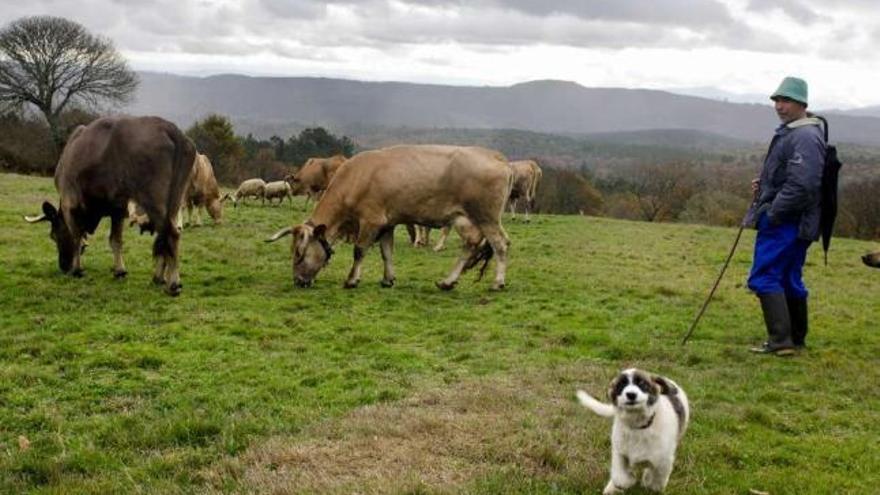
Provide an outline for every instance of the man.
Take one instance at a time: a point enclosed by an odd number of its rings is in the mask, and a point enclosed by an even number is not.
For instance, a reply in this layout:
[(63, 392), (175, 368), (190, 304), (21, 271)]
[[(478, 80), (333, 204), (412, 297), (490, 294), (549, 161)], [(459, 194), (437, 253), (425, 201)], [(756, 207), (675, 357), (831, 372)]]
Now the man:
[(800, 78), (786, 77), (771, 97), (775, 104), (775, 110), (782, 123), (775, 131), (759, 178), (752, 183), (756, 198), (750, 214), (750, 221), (755, 223), (757, 230), (753, 262), (747, 286), (759, 297), (769, 339), (762, 345), (751, 349), (753, 352), (783, 356), (794, 354), (796, 349), (804, 348), (807, 331), (807, 290), (802, 280), (802, 271), (808, 247), (819, 238), (821, 181), (825, 156), (825, 146), (821, 121), (808, 115), (807, 83)]

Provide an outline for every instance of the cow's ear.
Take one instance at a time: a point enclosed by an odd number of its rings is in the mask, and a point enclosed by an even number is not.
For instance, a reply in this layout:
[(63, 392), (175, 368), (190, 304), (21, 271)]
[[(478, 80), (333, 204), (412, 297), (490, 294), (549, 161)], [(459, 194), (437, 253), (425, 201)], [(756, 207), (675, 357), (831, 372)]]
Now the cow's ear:
[(326, 233), (326, 228), (327, 228), (325, 224), (321, 224), (321, 225), (316, 226), (313, 231), (313, 235), (317, 238), (324, 238)]
[(58, 211), (52, 204), (45, 200), (42, 206), (42, 210), (48, 220), (54, 222), (58, 215)]

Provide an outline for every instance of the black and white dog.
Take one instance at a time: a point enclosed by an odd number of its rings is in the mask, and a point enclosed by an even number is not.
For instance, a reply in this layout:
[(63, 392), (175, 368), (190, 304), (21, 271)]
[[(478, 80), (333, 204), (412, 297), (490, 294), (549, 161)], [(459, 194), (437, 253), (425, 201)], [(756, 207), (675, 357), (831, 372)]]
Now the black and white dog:
[(636, 369), (628, 369), (621, 372), (610, 384), (608, 394), (610, 405), (598, 401), (582, 390), (578, 390), (576, 394), (581, 404), (601, 416), (614, 418), (611, 436), (612, 446), (611, 478), (602, 492), (606, 495), (619, 493), (637, 483), (634, 468), (644, 465), (641, 481), (646, 488), (659, 492), (664, 490), (671, 474), (677, 446), (688, 425), (689, 417), (689, 404), (684, 391), (671, 380)]

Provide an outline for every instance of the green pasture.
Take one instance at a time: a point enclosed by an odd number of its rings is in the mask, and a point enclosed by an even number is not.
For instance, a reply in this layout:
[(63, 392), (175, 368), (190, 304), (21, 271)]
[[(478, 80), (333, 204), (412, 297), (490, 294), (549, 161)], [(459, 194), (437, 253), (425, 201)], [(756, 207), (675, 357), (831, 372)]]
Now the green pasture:
[(27, 225), (21, 215), (37, 213), (42, 200), (58, 201), (51, 179), (0, 174), (0, 493), (225, 493), (566, 494), (599, 493), (607, 480), (610, 423), (577, 406), (573, 392), (580, 387), (600, 396), (618, 369), (634, 366), (668, 375), (683, 386), (691, 398), (693, 422), (681, 446), (667, 494), (746, 494), (752, 489), (774, 494), (880, 494), (880, 331), (880, 271), (862, 266), (858, 256), (879, 246), (867, 242), (836, 238), (826, 268), (818, 247), (812, 247), (804, 274), (811, 293), (809, 350), (789, 359), (750, 355), (747, 348), (764, 338), (758, 302), (744, 288), (754, 235), (747, 232), (712, 305), (686, 348), (678, 345), (717, 274), (736, 230), (692, 225), (631, 222), (589, 217), (535, 215), (529, 224), (504, 217), (512, 242), (506, 291), (490, 293), (491, 271), (482, 282), (467, 273), (453, 292), (441, 292), (433, 286), (452, 266), (458, 242), (439, 254), (408, 246), (401, 227), (395, 250), (398, 284), (383, 290), (379, 248), (369, 251), (360, 288), (342, 289), (352, 250), (344, 244), (310, 290), (292, 285), (289, 239), (268, 245), (261, 240), (279, 228), (305, 219), (303, 205), (227, 207), (223, 224), (184, 230), (181, 244), (183, 293), (174, 299), (152, 284), (151, 237), (127, 229), (125, 251), (128, 279), (113, 280), (106, 224), (101, 225), (84, 257), (85, 276), (78, 280), (59, 274), (47, 224)]

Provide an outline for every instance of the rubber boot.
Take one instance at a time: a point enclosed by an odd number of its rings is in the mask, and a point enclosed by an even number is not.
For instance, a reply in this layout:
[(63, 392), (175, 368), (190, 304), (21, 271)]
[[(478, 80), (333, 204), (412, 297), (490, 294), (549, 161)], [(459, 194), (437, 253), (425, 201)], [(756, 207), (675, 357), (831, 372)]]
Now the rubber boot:
[(790, 316), (792, 344), (797, 348), (805, 348), (805, 341), (808, 331), (808, 307), (806, 298), (801, 298), (787, 297), (786, 300)]
[(778, 356), (785, 356), (794, 354), (794, 347), (791, 337), (791, 322), (786, 299), (784, 293), (773, 293), (758, 296), (760, 300), (769, 339), (762, 346), (750, 349), (753, 353), (774, 354)]

